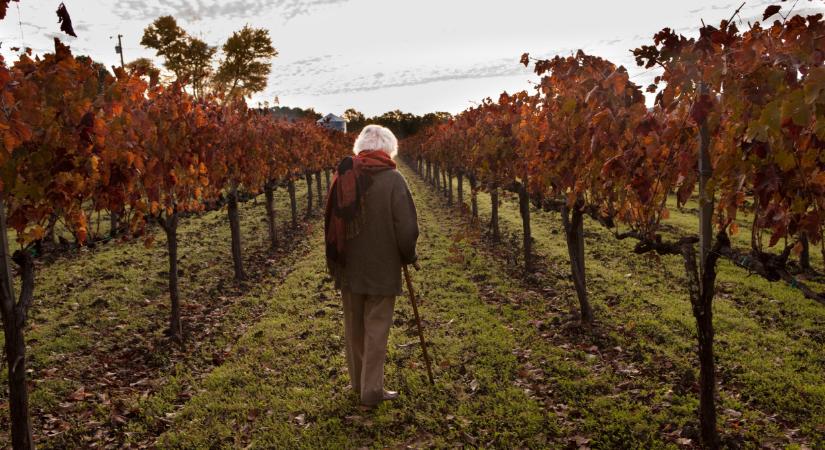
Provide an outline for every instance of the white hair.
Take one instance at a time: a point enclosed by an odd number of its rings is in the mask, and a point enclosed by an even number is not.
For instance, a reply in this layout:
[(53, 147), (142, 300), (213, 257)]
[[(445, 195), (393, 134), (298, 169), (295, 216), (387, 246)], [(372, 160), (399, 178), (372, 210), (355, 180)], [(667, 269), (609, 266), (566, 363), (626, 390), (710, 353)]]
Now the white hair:
[(364, 127), (354, 144), (353, 153), (357, 155), (362, 151), (369, 150), (379, 150), (383, 151), (394, 158), (398, 151), (398, 141), (395, 135), (389, 129), (379, 125), (372, 124)]

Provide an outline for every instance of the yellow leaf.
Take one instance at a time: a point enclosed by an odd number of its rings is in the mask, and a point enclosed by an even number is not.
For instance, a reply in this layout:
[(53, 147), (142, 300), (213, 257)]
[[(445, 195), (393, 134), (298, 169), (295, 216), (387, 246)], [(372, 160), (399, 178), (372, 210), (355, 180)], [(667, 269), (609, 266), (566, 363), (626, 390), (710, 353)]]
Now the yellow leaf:
[(795, 167), (795, 160), (792, 154), (784, 149), (782, 149), (774, 153), (774, 159), (775, 161), (783, 171), (789, 171)]

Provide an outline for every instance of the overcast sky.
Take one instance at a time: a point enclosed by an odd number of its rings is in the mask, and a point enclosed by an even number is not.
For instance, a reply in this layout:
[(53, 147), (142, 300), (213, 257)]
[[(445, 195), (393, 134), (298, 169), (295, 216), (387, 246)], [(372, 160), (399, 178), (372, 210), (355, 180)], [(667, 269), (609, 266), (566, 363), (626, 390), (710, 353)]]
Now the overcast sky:
[[(350, 106), (372, 116), (395, 108), (419, 114), (436, 110), (456, 113), (487, 96), (495, 97), (503, 90), (529, 89), (536, 78), (517, 62), (524, 51), (536, 57), (569, 54), (580, 48), (626, 66), (636, 82), (646, 85), (654, 74), (637, 68), (629, 50), (652, 41), (652, 34), (666, 26), (691, 34), (703, 20), (712, 24), (729, 17), (742, 1), (680, 0), (576, 0), (572, 1), (528, 0), (412, 0), (63, 0), (72, 16), (78, 39), (60, 33), (55, 12), (59, 0), (26, 0), (11, 4), (6, 19), (0, 23), (1, 50), (9, 63), (13, 58), (8, 47), (29, 46), (39, 53), (51, 51), (53, 37), (60, 36), (78, 54), (87, 54), (109, 66), (120, 63), (114, 51), (117, 33), (123, 34), (126, 62), (141, 56), (154, 57), (154, 53), (138, 45), (144, 28), (158, 16), (172, 14), (188, 32), (219, 47), (232, 32), (246, 25), (267, 28), (280, 55), (274, 59), (267, 89), (252, 99), (253, 104), (278, 97), (282, 105), (312, 107), (321, 112), (341, 113)], [(740, 15), (742, 21), (755, 20), (773, 0), (749, 0)], [(801, 1), (796, 7), (798, 11), (822, 10), (822, 2)], [(781, 4), (788, 11), (793, 0)]]

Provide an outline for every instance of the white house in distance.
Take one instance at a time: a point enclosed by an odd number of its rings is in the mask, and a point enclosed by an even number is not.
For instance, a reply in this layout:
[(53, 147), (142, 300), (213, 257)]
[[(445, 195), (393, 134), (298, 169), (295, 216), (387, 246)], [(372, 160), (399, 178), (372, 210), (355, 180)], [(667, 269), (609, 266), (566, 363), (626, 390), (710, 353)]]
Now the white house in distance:
[(345, 119), (331, 113), (317, 120), (317, 123), (328, 128), (340, 131), (344, 133), (348, 132), (347, 131), (347, 122)]

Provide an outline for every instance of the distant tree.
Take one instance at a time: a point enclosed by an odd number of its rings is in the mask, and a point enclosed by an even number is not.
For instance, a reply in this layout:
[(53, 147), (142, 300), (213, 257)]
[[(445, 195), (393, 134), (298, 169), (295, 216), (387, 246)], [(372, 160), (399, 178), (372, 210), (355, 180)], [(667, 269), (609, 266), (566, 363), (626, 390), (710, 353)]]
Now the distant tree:
[(130, 73), (135, 73), (149, 78), (149, 85), (153, 87), (153, 86), (157, 85), (160, 79), (160, 68), (159, 70), (149, 58), (138, 58), (126, 64), (126, 70)]
[(192, 37), (182, 28), (178, 25), (174, 16), (161, 16), (144, 30), (141, 45), (156, 50), (156, 55), (164, 58), (164, 67), (173, 73), (178, 81), (183, 85), (192, 87), (192, 91), (195, 96), (203, 96), (205, 83), (212, 74), (212, 59), (216, 52), (216, 48), (211, 46), (199, 39)]
[(184, 50), (187, 34), (184, 29), (179, 26), (173, 16), (161, 16), (144, 29), (144, 33), (141, 41), (141, 45), (156, 50), (156, 55), (165, 58), (164, 66), (169, 70), (174, 73), (179, 80), (183, 79), (185, 73), (183, 59)]
[(400, 138), (404, 138), (415, 134), (425, 128), (435, 124), (447, 121), (453, 117), (449, 112), (436, 112), (430, 113), (420, 116), (398, 110), (390, 111), (384, 113), (378, 116), (366, 117), (360, 112), (353, 108), (349, 108), (343, 114), (343, 118), (348, 121), (348, 132), (353, 133), (359, 133), (362, 128), (368, 124), (378, 124), (386, 127), (392, 130), (394, 134)]
[(398, 110), (390, 111), (378, 116), (367, 119), (366, 123), (376, 123), (391, 129), (399, 138), (404, 138), (415, 134), (425, 126), (429, 124), (443, 120), (444, 117), (450, 118), (449, 113), (430, 113), (424, 116), (419, 116)]
[(343, 114), (343, 118), (351, 122), (360, 122), (366, 120), (364, 114), (360, 112), (353, 108), (348, 108)]
[(280, 106), (270, 107), (270, 111), (275, 117), (284, 118), (291, 121), (303, 119), (311, 119), (316, 121), (322, 117), (322, 115), (316, 112), (313, 108), (305, 109), (294, 107)]
[(204, 93), (204, 89), (213, 72), (212, 60), (216, 52), (216, 47), (210, 46), (205, 42), (199, 39), (190, 37), (188, 40), (188, 44), (184, 50), (184, 64), (186, 64), (187, 73), (193, 88), (193, 92), (196, 97), (202, 97)]
[(348, 108), (343, 114), (343, 118), (348, 121), (347, 128), (350, 133), (360, 133), (360, 131), (367, 123), (366, 118), (363, 113), (360, 112), (353, 108)]
[(439, 122), (444, 122), (448, 121), (453, 118), (452, 114), (448, 112), (434, 112), (432, 113), (428, 113), (423, 116), (423, 120), (428, 123), (430, 122), (434, 123)]
[(443, 123), (448, 121), (453, 118), (453, 114), (446, 112), (435, 112), (431, 113), (428, 113), (421, 117), (420, 123), (418, 124), (416, 132), (420, 131), (423, 129), (439, 123)]
[(228, 97), (244, 97), (263, 90), (267, 84), (267, 78), (271, 70), (271, 59), (279, 54), (273, 46), (267, 29), (254, 29), (246, 26), (239, 31), (233, 33), (222, 47), (224, 58), (220, 64), (214, 78), (216, 86), (225, 92)]

